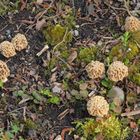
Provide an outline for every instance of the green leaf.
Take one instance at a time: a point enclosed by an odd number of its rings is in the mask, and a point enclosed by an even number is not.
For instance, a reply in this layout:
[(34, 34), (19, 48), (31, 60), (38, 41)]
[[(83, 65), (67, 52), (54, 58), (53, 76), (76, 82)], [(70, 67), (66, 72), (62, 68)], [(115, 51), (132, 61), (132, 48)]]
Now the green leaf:
[(15, 133), (15, 134), (19, 132), (20, 128), (16, 125), (14, 124), (10, 127), (12, 127), (12, 131), (11, 132)]
[(14, 134), (9, 131), (7, 131), (6, 134), (7, 135), (9, 139), (13, 139), (14, 138)]
[(53, 97), (48, 99), (48, 103), (56, 104), (56, 105), (60, 104), (60, 98), (56, 96)]
[(48, 97), (52, 97), (53, 96), (51, 91), (48, 89), (43, 89), (39, 92), (42, 94), (47, 96)]
[(112, 83), (108, 78), (104, 78), (101, 82), (102, 86), (103, 86), (109, 89), (112, 88), (113, 84)]
[(35, 99), (42, 102), (43, 100), (45, 103), (46, 99), (38, 93), (37, 92), (33, 92), (32, 94)]
[(3, 88), (4, 83), (0, 80), (0, 88)]

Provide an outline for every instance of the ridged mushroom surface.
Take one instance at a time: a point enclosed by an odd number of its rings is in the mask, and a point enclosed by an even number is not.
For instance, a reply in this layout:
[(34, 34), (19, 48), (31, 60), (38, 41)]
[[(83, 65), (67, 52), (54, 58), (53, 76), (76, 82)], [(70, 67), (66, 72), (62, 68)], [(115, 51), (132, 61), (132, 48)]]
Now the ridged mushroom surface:
[(133, 16), (129, 16), (131, 17), (127, 17), (125, 21), (125, 26), (124, 27), (126, 31), (131, 32), (140, 31), (140, 23), (139, 19)]
[(102, 117), (108, 114), (109, 109), (109, 105), (105, 99), (104, 97), (100, 96), (92, 96), (87, 103), (87, 108), (88, 112), (91, 116), (95, 116)]
[(0, 60), (0, 79), (2, 82), (6, 82), (7, 81), (7, 77), (10, 75), (10, 71), (6, 63)]
[(108, 76), (109, 79), (115, 82), (120, 81), (121, 81), (126, 77), (128, 76), (128, 67), (124, 65), (121, 61), (116, 61), (112, 63), (109, 67), (107, 72)]
[(91, 61), (86, 67), (87, 75), (88, 73), (89, 78), (94, 79), (103, 77), (103, 76), (105, 72), (105, 68), (104, 64), (98, 61)]
[(7, 58), (9, 58), (15, 55), (16, 55), (15, 49), (12, 43), (8, 41), (5, 41), (0, 44), (0, 48), (1, 54)]
[(28, 44), (28, 42), (25, 36), (25, 35), (18, 33), (17, 36), (16, 34), (14, 38), (13, 38), (11, 42), (12, 42), (14, 46), (17, 51), (20, 51), (27, 48)]

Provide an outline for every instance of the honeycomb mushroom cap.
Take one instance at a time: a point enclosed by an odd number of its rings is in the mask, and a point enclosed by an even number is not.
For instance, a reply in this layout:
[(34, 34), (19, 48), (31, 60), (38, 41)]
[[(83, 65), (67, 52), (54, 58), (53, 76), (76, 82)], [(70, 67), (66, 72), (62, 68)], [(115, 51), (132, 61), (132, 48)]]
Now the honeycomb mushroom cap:
[(89, 78), (93, 79), (100, 78), (102, 77), (105, 72), (105, 68), (104, 64), (98, 61), (92, 61), (86, 66), (86, 70), (88, 74)]
[(11, 57), (15, 55), (16, 55), (15, 49), (12, 43), (8, 41), (5, 41), (1, 43), (0, 46), (0, 50), (2, 54), (3, 55), (7, 58)]
[(128, 76), (128, 67), (124, 65), (121, 61), (116, 61), (112, 63), (109, 67), (107, 72), (109, 79), (115, 82), (120, 81), (124, 80), (122, 79)]
[(0, 79), (2, 82), (6, 82), (7, 81), (7, 77), (10, 75), (10, 71), (6, 63), (0, 60)]
[(124, 26), (126, 31), (132, 32), (139, 31), (140, 29), (140, 23), (139, 19), (133, 16), (129, 16), (131, 17), (127, 17), (125, 21), (125, 26)]
[(15, 36), (12, 40), (11, 42), (12, 42), (14, 46), (17, 51), (20, 51), (26, 48), (27, 48), (28, 44), (28, 42), (25, 36), (25, 35), (19, 33), (16, 35)]
[(87, 109), (89, 114), (93, 116), (103, 117), (104, 116), (108, 114), (109, 109), (109, 105), (105, 99), (104, 97), (100, 96), (92, 96), (87, 103)]

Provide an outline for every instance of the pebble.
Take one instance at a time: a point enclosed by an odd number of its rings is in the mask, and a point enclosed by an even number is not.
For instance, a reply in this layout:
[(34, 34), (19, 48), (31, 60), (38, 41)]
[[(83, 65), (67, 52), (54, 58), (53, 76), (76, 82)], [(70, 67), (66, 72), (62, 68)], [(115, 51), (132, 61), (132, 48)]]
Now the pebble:
[(108, 93), (108, 97), (112, 99), (116, 98), (116, 97), (120, 99), (121, 102), (123, 102), (125, 97), (124, 96), (124, 91), (120, 88), (116, 86), (114, 86)]
[(62, 139), (61, 135), (59, 135), (53, 140), (62, 140)]
[(75, 37), (79, 36), (79, 31), (78, 30), (74, 30), (73, 32), (74, 36), (77, 36)]
[(57, 87), (59, 86), (54, 86), (52, 89), (53, 93), (60, 93), (61, 92), (61, 88)]

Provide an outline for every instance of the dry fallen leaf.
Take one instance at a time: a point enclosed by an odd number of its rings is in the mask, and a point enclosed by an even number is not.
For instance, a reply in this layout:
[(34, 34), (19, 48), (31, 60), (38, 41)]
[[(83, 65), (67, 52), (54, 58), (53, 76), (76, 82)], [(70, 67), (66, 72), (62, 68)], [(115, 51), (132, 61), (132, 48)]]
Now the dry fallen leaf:
[(75, 51), (73, 51), (70, 56), (69, 56), (67, 60), (69, 62), (67, 63), (72, 63), (77, 57), (77, 52)]
[(79, 85), (79, 88), (82, 90), (86, 90), (88, 86), (88, 84), (87, 83), (83, 83)]
[(37, 0), (36, 3), (41, 4), (43, 3), (43, 0)]
[(137, 124), (135, 122), (131, 121), (130, 123), (130, 127), (133, 129), (137, 128)]
[(40, 19), (42, 20), (38, 20), (36, 24), (36, 30), (38, 30), (38, 31), (42, 29), (46, 24), (46, 20), (44, 19)]

